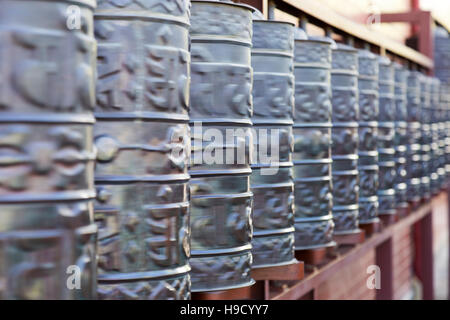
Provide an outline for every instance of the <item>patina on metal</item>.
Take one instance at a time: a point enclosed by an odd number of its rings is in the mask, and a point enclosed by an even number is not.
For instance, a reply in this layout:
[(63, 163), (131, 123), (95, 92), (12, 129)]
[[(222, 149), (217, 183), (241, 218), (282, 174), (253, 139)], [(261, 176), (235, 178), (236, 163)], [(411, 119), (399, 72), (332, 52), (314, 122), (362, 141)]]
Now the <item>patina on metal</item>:
[(185, 0), (177, 1), (156, 0), (142, 1), (125, 1), (105, 0), (99, 1), (95, 16), (95, 35), (98, 41), (98, 72), (95, 136), (94, 142), (97, 149), (97, 161), (95, 175), (97, 198), (95, 209), (95, 219), (99, 228), (98, 247), (98, 298), (103, 299), (124, 299), (141, 300), (186, 299), (190, 298), (189, 258), (189, 216), (188, 167), (190, 156), (190, 144), (188, 108), (189, 94), (189, 14), (190, 2)]
[(192, 292), (223, 290), (249, 286), (254, 283), (250, 275), (252, 260), (251, 250), (252, 230), (252, 194), (250, 188), (250, 159), (253, 146), (251, 130), (252, 98), (252, 77), (251, 56), (252, 34), (252, 10), (248, 7), (227, 2), (209, 1), (192, 1), (191, 30), (190, 28), (192, 61), (191, 104), (190, 115), (192, 138), (192, 152), (190, 173), (192, 178), (190, 185), (191, 195), (191, 264)]
[(359, 144), (358, 137), (359, 108), (358, 89), (358, 51), (352, 47), (342, 44), (337, 44), (332, 51), (332, 65), (331, 76), (332, 98), (332, 139), (333, 143), (332, 148), (332, 155), (333, 163), (332, 167), (333, 187), (333, 217), (335, 224), (335, 234), (349, 234), (361, 231), (358, 229), (359, 201), (358, 147)]
[(378, 188), (378, 151), (377, 147), (378, 127), (379, 101), (378, 75), (379, 69), (377, 56), (366, 50), (360, 50), (358, 59), (359, 71), (358, 82), (360, 115), (359, 124), (359, 144), (358, 153), (359, 157), (358, 161), (359, 179), (359, 224), (369, 224), (378, 222), (378, 198), (377, 194)]
[[(0, 235), (0, 299), (94, 299), (96, 295), (95, 244), (97, 229), (93, 221), (93, 200), (95, 196), (93, 177), (95, 156), (92, 143), (92, 137), (95, 77), (95, 41), (93, 35), (93, 12), (96, 2), (91, 0), (55, 1), (27, 1), (5, 0), (0, 2)], [(70, 29), (66, 22), (66, 13), (71, 5), (77, 5), (82, 28)]]
[[(252, 245), (253, 263), (252, 268), (270, 267), (291, 264), (297, 262), (294, 256), (294, 189), (292, 168), (293, 134), (294, 85), (293, 64), (294, 42), (294, 24), (283, 22), (253, 19), (253, 36), (252, 65), (254, 74), (253, 83), (253, 96), (254, 106), (252, 119), (254, 131), (254, 160), (252, 166), (251, 189), (254, 196), (253, 207), (253, 236)], [(277, 143), (278, 154), (271, 154), (271, 143)]]
[(331, 146), (331, 116), (332, 112), (331, 103), (330, 73), (331, 67), (331, 51), (332, 39), (325, 38), (308, 37), (301, 29), (297, 29), (294, 52), (295, 82), (294, 140), (294, 153), (295, 215), (295, 250), (313, 249), (334, 246), (333, 237), (334, 223), (332, 217)]
[(429, 109), (430, 117), (431, 141), (430, 148), (431, 157), (430, 174), (430, 186), (432, 195), (436, 195), (440, 192), (441, 184), (439, 172), (440, 166), (439, 130), (440, 96), (440, 83), (439, 79), (435, 78), (429, 78), (430, 82), (430, 111)]
[(421, 199), (421, 187), (422, 167), (420, 153), (421, 128), (420, 117), (421, 110), (420, 97), (420, 80), (421, 74), (417, 71), (410, 71), (409, 74), (407, 84), (408, 84), (407, 91), (407, 114), (408, 126), (407, 130), (408, 134), (407, 155), (407, 197), (409, 202), (414, 203), (418, 203)]
[(407, 173), (406, 169), (407, 149), (408, 140), (407, 123), (407, 90), (408, 70), (398, 63), (394, 63), (395, 91), (395, 138), (394, 142), (395, 150), (396, 177), (395, 178), (396, 206), (398, 209), (407, 210), (409, 206), (407, 196)]
[(432, 142), (431, 125), (431, 78), (421, 73), (420, 80), (420, 88), (421, 86), (420, 98), (421, 110), (420, 114), (421, 130), (421, 136), (420, 143), (421, 147), (419, 153), (421, 157), (422, 166), (421, 189), (421, 198), (425, 200), (429, 199), (431, 196), (431, 178), (430, 180), (431, 172), (431, 146)]
[(395, 90), (395, 80), (394, 67), (391, 61), (387, 57), (381, 56), (379, 58), (379, 124), (378, 136), (379, 166), (379, 187), (378, 191), (379, 203), (379, 215), (396, 215), (396, 199), (395, 192), (396, 170), (395, 129), (396, 111), (396, 107), (394, 94)]

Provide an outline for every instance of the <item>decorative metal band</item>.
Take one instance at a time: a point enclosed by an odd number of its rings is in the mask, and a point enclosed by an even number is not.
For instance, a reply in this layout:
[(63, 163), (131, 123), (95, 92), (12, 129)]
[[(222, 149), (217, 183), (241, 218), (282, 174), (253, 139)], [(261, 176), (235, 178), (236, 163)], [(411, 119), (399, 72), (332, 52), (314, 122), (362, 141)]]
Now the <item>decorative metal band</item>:
[[(293, 55), (294, 45), (294, 26), (283, 22), (253, 20), (253, 36), (252, 65), (254, 74), (253, 89), (254, 112), (252, 118), (258, 139), (254, 144), (254, 151), (256, 156), (252, 165), (251, 186), (254, 195), (253, 216), (253, 225), (254, 237), (252, 242), (253, 268), (273, 266), (295, 262), (294, 249), (294, 190), (292, 166), (293, 138), (292, 126), (293, 120), (294, 98)], [(271, 146), (274, 141), (278, 147), (277, 163), (271, 163), (268, 157), (260, 157), (264, 150), (271, 152), (268, 148), (267, 141)], [(291, 121), (283, 126), (279, 120)], [(270, 165), (276, 166), (270, 171)], [(263, 150), (260, 142), (265, 144)], [(267, 136), (262, 136), (263, 130)]]
[(301, 29), (297, 29), (294, 60), (295, 72), (294, 148), (293, 158), (294, 162), (295, 204), (295, 244), (296, 250), (311, 248), (327, 247), (333, 244), (332, 235), (334, 226), (331, 213), (332, 207), (331, 152), (331, 120), (332, 116), (330, 83), (331, 79), (331, 40), (327, 38), (321, 38), (307, 37)]
[(359, 223), (369, 223), (375, 221), (378, 216), (378, 200), (377, 196), (378, 186), (378, 151), (377, 147), (378, 131), (379, 100), (378, 83), (378, 77), (379, 69), (377, 56), (366, 50), (358, 50), (358, 67), (359, 71), (358, 82), (359, 103), (360, 113), (358, 136), (359, 143), (358, 147), (359, 195)]
[(295, 249), (299, 250), (321, 248), (330, 246), (334, 245), (333, 238), (334, 227), (334, 223), (333, 219), (331, 215), (327, 216), (323, 216), (317, 219), (308, 219), (300, 220), (295, 222)]
[(97, 190), (97, 202), (95, 208), (95, 219), (99, 229), (98, 294), (101, 299), (184, 299), (190, 298), (190, 287), (188, 258), (190, 254), (189, 227), (188, 167), (190, 156), (190, 136), (188, 120), (189, 82), (189, 70), (188, 33), (189, 1), (168, 2), (161, 0), (151, 0), (143, 3), (106, 0), (99, 1), (95, 16), (95, 34), (98, 41), (96, 126), (94, 131), (97, 160), (95, 178)]
[[(191, 195), (191, 275), (193, 292), (231, 289), (250, 285), (254, 282), (249, 275), (252, 262), (251, 248), (252, 230), (252, 194), (250, 188), (250, 157), (253, 146), (251, 129), (252, 101), (252, 68), (250, 64), (252, 37), (252, 12), (249, 7), (226, 2), (212, 1), (192, 1), (192, 11), (190, 35), (191, 39), (191, 105), (190, 112), (192, 139), (192, 153), (190, 171), (192, 178), (190, 185)], [(229, 130), (233, 133), (232, 141), (208, 141), (209, 135), (216, 134), (226, 138)], [(213, 157), (226, 153), (228, 158), (231, 150), (233, 161), (225, 161), (225, 154), (222, 159)], [(281, 77), (276, 80), (288, 87), (289, 77)], [(209, 153), (214, 159), (204, 158)], [(290, 103), (289, 98), (280, 104)], [(286, 134), (289, 140), (289, 125)]]
[(359, 204), (359, 224), (366, 224), (374, 222), (378, 220), (378, 208), (379, 204), (377, 196), (374, 201), (363, 201), (360, 197)]
[[(96, 248), (95, 243), (97, 230), (92, 218), (95, 191), (92, 178), (95, 156), (92, 141), (94, 94), (95, 45), (92, 14), (95, 1), (18, 1), (6, 0), (1, 2), (0, 37), (0, 251), (0, 299), (44, 299), (55, 300), (92, 299), (96, 298), (95, 267)], [(66, 9), (74, 3), (80, 6), (80, 18), (83, 23), (81, 29), (69, 30), (66, 25)], [(67, 273), (76, 270), (81, 280), (79, 291), (67, 279)]]
[(396, 133), (395, 122), (396, 118), (395, 83), (395, 72), (393, 63), (386, 57), (378, 56), (379, 68), (379, 104), (380, 108), (379, 119), (378, 140), (379, 162), (379, 188), (378, 192), (379, 204), (379, 214), (395, 214), (396, 205), (395, 200), (396, 163), (396, 144)]
[(99, 284), (98, 291), (98, 298), (102, 300), (190, 300), (190, 287), (191, 283), (189, 274), (183, 274), (173, 278), (160, 280), (142, 279), (138, 281), (119, 281), (117, 282), (113, 281), (103, 282)]
[[(338, 43), (333, 49), (332, 54), (332, 68), (331, 72), (332, 100), (333, 111), (332, 118), (333, 123), (332, 134), (332, 155), (333, 163), (332, 167), (333, 187), (333, 217), (335, 224), (335, 231), (341, 233), (350, 233), (358, 228), (358, 209), (359, 195), (358, 170), (358, 124), (359, 120), (358, 75), (358, 51), (353, 48)], [(356, 206), (356, 210), (350, 209)]]

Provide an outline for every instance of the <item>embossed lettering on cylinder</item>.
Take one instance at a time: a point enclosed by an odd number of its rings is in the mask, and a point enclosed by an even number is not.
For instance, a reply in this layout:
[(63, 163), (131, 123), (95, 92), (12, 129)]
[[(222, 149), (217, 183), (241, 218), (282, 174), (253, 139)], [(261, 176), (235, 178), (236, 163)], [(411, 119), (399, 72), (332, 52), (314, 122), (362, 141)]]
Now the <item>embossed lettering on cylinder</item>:
[(335, 234), (345, 234), (358, 231), (359, 199), (358, 148), (359, 144), (358, 137), (359, 108), (358, 89), (358, 53), (356, 49), (342, 44), (338, 44), (333, 49), (331, 78), (333, 114), (332, 119), (333, 123), (332, 136), (333, 141), (332, 154), (333, 164), (332, 168), (333, 184), (333, 217), (335, 224)]
[(379, 162), (379, 188), (378, 192), (379, 202), (379, 215), (392, 215), (396, 214), (395, 184), (396, 175), (396, 166), (395, 157), (396, 153), (395, 146), (395, 138), (396, 134), (395, 127), (396, 108), (395, 99), (395, 76), (393, 63), (386, 57), (379, 56), (379, 119), (378, 140)]
[[(294, 255), (294, 215), (293, 208), (294, 202), (292, 168), (293, 134), (292, 130), (293, 120), (294, 96), (293, 58), (294, 48), (294, 26), (284, 22), (257, 20), (253, 19), (253, 36), (252, 65), (254, 74), (253, 91), (254, 110), (252, 118), (254, 133), (258, 139), (254, 139), (254, 160), (252, 165), (251, 186), (254, 195), (253, 218), (253, 238), (252, 245), (253, 263), (252, 268), (284, 265), (296, 262)], [(266, 144), (270, 138), (270, 143), (275, 142), (278, 146), (278, 153), (269, 158), (258, 156), (263, 147), (259, 144)], [(261, 139), (262, 132), (267, 132), (267, 139)], [(269, 146), (264, 147), (270, 150)]]
[[(95, 243), (97, 230), (92, 218), (95, 192), (93, 183), (94, 157), (92, 138), (94, 97), (95, 43), (93, 36), (93, 12), (95, 1), (82, 0), (66, 1), (16, 1), (4, 0), (0, 5), (0, 224), (0, 299), (92, 299), (96, 297)], [(66, 26), (66, 10), (71, 5), (79, 5), (82, 24), (79, 29), (69, 30)], [(71, 284), (68, 278), (72, 269), (79, 271), (80, 282)]]
[(294, 60), (295, 87), (294, 134), (294, 149), (293, 160), (294, 164), (295, 224), (295, 250), (322, 248), (334, 245), (333, 238), (334, 224), (331, 213), (332, 208), (331, 157), (331, 98), (330, 79), (332, 39), (309, 37), (299, 28), (295, 37)]
[(250, 275), (252, 260), (251, 250), (252, 230), (251, 212), (252, 208), (252, 194), (250, 188), (250, 158), (253, 145), (251, 132), (252, 94), (252, 77), (251, 56), (252, 34), (252, 12), (249, 7), (226, 2), (208, 1), (192, 1), (191, 36), (192, 71), (190, 120), (192, 133), (192, 152), (190, 172), (192, 246), (191, 266), (192, 290), (196, 292), (229, 289), (248, 286), (254, 283)]
[(188, 0), (172, 1), (159, 0), (139, 1), (125, 1), (105, 0), (99, 1), (95, 16), (95, 34), (98, 41), (98, 73), (95, 136), (95, 145), (98, 151), (95, 178), (97, 193), (95, 216), (99, 229), (98, 294), (100, 299), (186, 299), (190, 298), (189, 258), (189, 225), (188, 166), (190, 155), (190, 141), (188, 109), (190, 56), (188, 50), (189, 9), (191, 4)]
[(378, 152), (377, 148), (378, 128), (379, 101), (378, 82), (378, 61), (377, 56), (366, 50), (360, 50), (358, 53), (358, 68), (359, 74), (358, 78), (359, 100), (360, 115), (358, 132), (359, 134), (358, 160), (359, 180), (359, 224), (368, 224), (378, 221), (378, 199), (377, 195), (378, 187)]

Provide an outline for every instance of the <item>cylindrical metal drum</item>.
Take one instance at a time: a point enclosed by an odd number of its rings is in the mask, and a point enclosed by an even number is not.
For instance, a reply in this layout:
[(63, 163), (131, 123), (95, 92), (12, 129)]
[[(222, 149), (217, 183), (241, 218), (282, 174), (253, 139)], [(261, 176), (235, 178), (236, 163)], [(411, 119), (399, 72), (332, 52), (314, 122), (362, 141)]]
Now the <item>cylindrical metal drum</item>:
[(322, 248), (336, 245), (333, 241), (333, 233), (334, 223), (332, 217), (331, 146), (331, 91), (330, 86), (331, 48), (332, 40), (328, 38), (308, 38), (301, 29), (297, 29), (294, 52), (295, 86), (294, 137), (294, 153), (295, 213), (295, 250)]
[(440, 27), (436, 26), (434, 29), (434, 73), (437, 78), (443, 83), (450, 83), (450, 40), (449, 33), (444, 27)]
[(430, 181), (431, 171), (431, 146), (432, 142), (431, 127), (431, 78), (423, 74), (420, 77), (421, 97), (420, 101), (421, 107), (420, 119), (421, 125), (421, 137), (420, 144), (421, 146), (420, 153), (422, 164), (421, 191), (421, 199), (429, 199), (431, 195), (431, 185)]
[(252, 10), (248, 7), (227, 2), (209, 1), (192, 1), (191, 34), (192, 75), (191, 90), (191, 111), (192, 152), (190, 173), (192, 178), (190, 186), (191, 194), (191, 265), (192, 291), (198, 292), (229, 289), (248, 286), (254, 283), (250, 275), (252, 260), (251, 250), (252, 230), (251, 214), (252, 210), (252, 194), (250, 190), (250, 153), (253, 146), (251, 137), (252, 89), (251, 49), (252, 41)]
[(443, 121), (445, 122), (445, 131), (443, 134), (445, 137), (445, 166), (447, 185), (448, 183), (448, 179), (450, 176), (450, 83), (446, 83), (445, 86), (441, 86), (443, 93), (441, 98), (442, 102)]
[(447, 136), (446, 129), (446, 117), (447, 109), (449, 101), (448, 88), (448, 84), (444, 83), (441, 83), (440, 88), (440, 95), (438, 119), (439, 153), (439, 166), (438, 171), (440, 188), (444, 188), (447, 186), (446, 157), (446, 140)]
[(379, 200), (379, 215), (396, 215), (396, 209), (395, 184), (396, 174), (396, 169), (395, 134), (396, 106), (394, 92), (395, 94), (395, 78), (394, 67), (391, 61), (386, 57), (379, 56), (379, 63), (379, 125), (378, 138), (379, 164), (379, 188), (378, 192)]
[(407, 149), (408, 140), (407, 125), (407, 87), (408, 71), (401, 65), (397, 63), (394, 63), (395, 91), (395, 139), (394, 141), (395, 149), (396, 177), (395, 177), (396, 207), (401, 210), (408, 210), (409, 206), (407, 196), (407, 173), (406, 169)]
[(417, 71), (411, 71), (409, 73), (407, 85), (407, 114), (408, 126), (407, 130), (408, 134), (407, 155), (407, 198), (409, 202), (416, 203), (420, 202), (421, 198), (421, 179), (423, 170), (422, 167), (420, 152), (421, 129), (420, 116), (421, 112), (420, 95), (420, 80), (421, 74)]
[(253, 234), (252, 247), (253, 263), (252, 268), (257, 268), (290, 264), (296, 262), (294, 255), (294, 215), (293, 208), (294, 204), (292, 162), (293, 140), (294, 77), (293, 72), (294, 36), (294, 27), (291, 23), (273, 21), (253, 20), (253, 36), (252, 65), (254, 74), (253, 87), (253, 100), (254, 104), (252, 120), (253, 124), (254, 150), (254, 160), (252, 166), (251, 189), (254, 196), (253, 207)]
[(97, 149), (95, 180), (97, 191), (97, 203), (95, 209), (95, 219), (99, 228), (98, 294), (100, 299), (188, 299), (190, 295), (189, 264), (189, 218), (188, 169), (190, 149), (188, 106), (189, 94), (189, 1), (168, 2), (164, 0), (151, 0), (146, 2), (118, 1), (100, 1), (95, 16), (95, 34), (98, 41), (98, 72), (95, 136), (95, 145)]
[(430, 148), (431, 157), (430, 174), (430, 181), (431, 193), (436, 196), (440, 191), (441, 187), (440, 185), (441, 183), (439, 175), (440, 162), (439, 133), (440, 99), (440, 81), (436, 78), (430, 78), (430, 112), (429, 110), (430, 116), (431, 139)]
[(358, 86), (358, 51), (348, 45), (338, 44), (333, 48), (332, 59), (331, 81), (332, 91), (332, 156), (333, 162), (332, 166), (333, 188), (333, 217), (335, 224), (335, 234), (346, 234), (355, 232), (359, 232), (358, 226), (359, 204), (358, 157), (358, 133), (359, 111)]
[(359, 224), (369, 224), (378, 221), (378, 199), (377, 195), (378, 187), (378, 151), (377, 147), (378, 127), (379, 102), (378, 83), (378, 60), (377, 56), (366, 50), (360, 50), (358, 59), (359, 69), (358, 83), (360, 116), (359, 123), (359, 144), (358, 153), (359, 157), (358, 161), (359, 179)]
[[(95, 120), (92, 113), (95, 102), (95, 41), (93, 35), (93, 11), (96, 4), (95, 0), (49, 1), (27, 1), (5, 0), (0, 2), (0, 218), (0, 299), (93, 299), (96, 295), (95, 245), (97, 229), (93, 221), (93, 200), (95, 196), (93, 177), (95, 156), (92, 141), (92, 130)], [(74, 12), (82, 22), (81, 27), (73, 28), (72, 20), (65, 15)]]

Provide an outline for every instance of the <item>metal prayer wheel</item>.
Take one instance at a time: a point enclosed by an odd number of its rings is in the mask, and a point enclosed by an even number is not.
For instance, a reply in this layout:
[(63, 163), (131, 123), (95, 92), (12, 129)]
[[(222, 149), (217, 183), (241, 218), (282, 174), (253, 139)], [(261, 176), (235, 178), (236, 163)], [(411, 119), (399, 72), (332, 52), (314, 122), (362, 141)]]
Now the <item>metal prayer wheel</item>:
[(421, 92), (420, 97), (421, 110), (420, 114), (421, 130), (421, 137), (420, 144), (421, 146), (420, 153), (422, 164), (421, 191), (422, 199), (428, 199), (431, 195), (431, 182), (430, 178), (431, 174), (431, 146), (432, 142), (431, 125), (431, 82), (428, 76), (421, 74), (420, 81)]
[(441, 182), (439, 173), (440, 163), (439, 132), (440, 103), (440, 83), (439, 79), (435, 78), (430, 78), (430, 118), (431, 138), (431, 142), (430, 146), (431, 148), (430, 183), (431, 191), (433, 195), (437, 195), (440, 191), (441, 187)]
[(447, 138), (446, 129), (446, 116), (448, 104), (448, 87), (446, 83), (441, 83), (439, 93), (439, 99), (438, 126), (439, 162), (438, 174), (439, 178), (439, 182), (440, 188), (445, 188), (447, 183), (446, 162), (446, 136)]
[[(66, 1), (23, 1), (3, 0), (0, 5), (0, 37), (1, 41), (0, 58), (0, 160), (0, 299), (95, 299), (95, 261), (96, 249), (95, 244), (97, 230), (92, 218), (94, 193), (93, 174), (95, 157), (92, 142), (94, 95), (95, 43), (93, 36), (93, 13), (95, 1), (82, 0)], [(75, 4), (82, 23), (80, 28), (70, 29), (66, 22), (66, 11)]]
[(251, 129), (252, 97), (252, 78), (251, 57), (252, 35), (252, 10), (248, 7), (227, 2), (207, 1), (192, 1), (191, 30), (191, 104), (190, 115), (192, 137), (191, 178), (190, 188), (191, 194), (191, 265), (192, 291), (199, 292), (230, 289), (249, 286), (254, 283), (250, 275), (252, 260), (251, 250), (252, 230), (252, 194), (250, 188), (250, 159), (253, 146)]
[(421, 180), (423, 168), (422, 167), (420, 152), (421, 130), (420, 115), (421, 111), (420, 96), (420, 80), (421, 74), (417, 71), (410, 71), (407, 82), (407, 114), (408, 126), (407, 130), (408, 134), (407, 155), (407, 197), (409, 202), (418, 203), (421, 199)]
[[(292, 166), (293, 136), (292, 127), (293, 123), (294, 91), (293, 59), (294, 47), (294, 25), (285, 22), (269, 21), (253, 19), (253, 47), (252, 51), (253, 83), (253, 100), (254, 104), (252, 120), (254, 131), (254, 160), (252, 166), (251, 189), (254, 196), (253, 205), (253, 238), (252, 242), (253, 268), (274, 266), (290, 264), (296, 262), (294, 254), (294, 188)], [(275, 155), (270, 153), (273, 142), (277, 145), (278, 151), (274, 150)]]
[(395, 78), (394, 67), (391, 61), (386, 57), (379, 56), (379, 121), (378, 140), (379, 164), (379, 188), (378, 192), (379, 202), (379, 215), (396, 215), (396, 195), (395, 191), (396, 171), (396, 159), (395, 138), (396, 134), (395, 125), (396, 118), (395, 87)]
[(164, 0), (152, 0), (144, 2), (116, 1), (99, 1), (95, 16), (95, 36), (98, 41), (96, 126), (94, 130), (97, 153), (95, 180), (97, 191), (97, 200), (95, 208), (95, 219), (99, 229), (98, 244), (98, 298), (103, 299), (160, 300), (171, 299), (186, 299), (190, 298), (189, 258), (189, 218), (188, 167), (190, 156), (190, 143), (188, 110), (189, 92), (189, 1), (168, 2)]
[(358, 134), (359, 110), (358, 87), (358, 51), (351, 47), (342, 44), (338, 44), (333, 48), (332, 59), (331, 81), (332, 89), (332, 121), (333, 125), (332, 132), (332, 156), (333, 162), (332, 166), (333, 188), (333, 217), (335, 224), (335, 234), (346, 234), (359, 231), (358, 226), (359, 222), (358, 220), (359, 210), (358, 151), (359, 138)]
[(434, 29), (434, 65), (434, 75), (443, 83), (450, 83), (450, 39), (448, 31), (443, 27), (436, 26)]
[(404, 67), (397, 63), (394, 63), (395, 93), (395, 136), (394, 140), (395, 150), (395, 161), (396, 167), (395, 186), (396, 206), (397, 208), (407, 210), (408, 208), (407, 183), (407, 172), (406, 168), (408, 136), (407, 129), (407, 88), (408, 72)]
[(445, 164), (446, 178), (448, 180), (450, 173), (450, 83), (446, 83), (443, 85), (441, 85), (442, 92), (441, 96), (442, 108), (442, 113), (443, 121), (445, 124), (445, 130), (442, 135), (445, 136), (445, 161), (444, 159)]
[(334, 224), (332, 214), (331, 147), (331, 94), (330, 81), (332, 40), (328, 38), (307, 37), (301, 29), (297, 29), (294, 52), (295, 94), (294, 126), (294, 152), (293, 157), (294, 165), (295, 203), (295, 249), (299, 250), (319, 248), (334, 246), (333, 237)]
[(377, 195), (378, 187), (378, 151), (377, 147), (378, 127), (379, 102), (378, 83), (378, 60), (377, 56), (366, 50), (360, 50), (358, 58), (359, 71), (358, 82), (360, 115), (359, 122), (359, 144), (358, 153), (359, 157), (358, 161), (359, 179), (359, 224), (367, 224), (378, 221), (378, 199)]

